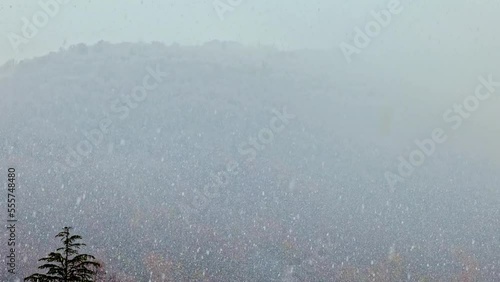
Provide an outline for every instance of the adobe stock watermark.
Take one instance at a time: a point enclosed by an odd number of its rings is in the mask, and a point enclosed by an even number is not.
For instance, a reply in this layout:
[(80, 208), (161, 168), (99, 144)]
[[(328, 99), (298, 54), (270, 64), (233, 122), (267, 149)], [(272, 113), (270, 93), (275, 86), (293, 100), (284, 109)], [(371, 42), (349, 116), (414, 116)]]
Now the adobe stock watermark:
[[(221, 196), (221, 189), (225, 188), (229, 183), (230, 175), (234, 176), (238, 175), (240, 167), (238, 162), (232, 160), (227, 162), (225, 170), (220, 171), (216, 173), (210, 172), (210, 179), (203, 187), (201, 191), (196, 188), (193, 190), (194, 194), (191, 204), (179, 202), (178, 207), (186, 223), (190, 225), (189, 218), (194, 214), (204, 211), (208, 206), (210, 201)], [(275, 115), (269, 120), (269, 126), (261, 129), (257, 134), (257, 138), (249, 137), (249, 142), (244, 142), (237, 148), (241, 156), (248, 156), (246, 161), (251, 161), (255, 159), (258, 151), (264, 150), (266, 145), (271, 145), (275, 139), (275, 135), (283, 131), (292, 119), (297, 117), (288, 113), (286, 106), (280, 111), (274, 108), (271, 112)]]
[[(431, 133), (430, 137), (423, 140), (415, 140), (416, 149), (410, 152), (407, 158), (400, 156), (398, 158), (399, 163), (396, 173), (389, 171), (385, 171), (385, 178), (392, 190), (398, 182), (404, 182), (404, 179), (410, 177), (414, 172), (416, 168), (423, 165), (428, 157), (435, 153), (438, 144), (442, 144), (448, 140), (448, 136), (443, 128), (435, 128)], [(464, 121), (470, 118), (475, 111), (477, 111), (481, 103), (491, 98), (493, 94), (497, 92), (496, 88), (500, 87), (500, 82), (493, 81), (493, 77), (490, 73), (489, 78), (479, 77), (479, 84), (476, 86), (474, 94), (468, 96), (459, 104), (455, 104), (444, 112), (442, 116), (445, 123), (449, 124), (452, 130), (457, 130), (463, 125)]]
[(234, 9), (242, 4), (243, 0), (217, 0), (213, 1), (213, 6), (220, 20), (223, 21), (224, 19), (224, 15), (228, 12), (232, 12)]
[[(131, 109), (135, 109), (148, 98), (148, 93), (155, 90), (167, 75), (167, 73), (163, 72), (159, 69), (159, 65), (156, 65), (156, 70), (149, 67), (145, 68), (147, 73), (142, 80), (142, 85), (136, 86), (132, 88), (129, 94), (122, 94), (120, 98), (112, 99), (108, 109), (120, 120), (125, 120), (129, 115)], [(83, 158), (88, 158), (91, 154), (93, 150), (99, 148), (103, 141), (105, 136), (109, 131), (113, 123), (113, 121), (108, 115), (99, 121), (97, 128), (92, 129), (89, 131), (83, 131), (84, 138), (78, 142), (74, 148), (67, 146), (67, 153), (64, 164), (56, 162), (56, 167), (66, 171), (70, 168), (75, 168), (81, 165), (83, 161)]]
[(26, 44), (40, 32), (38, 31), (48, 25), (50, 19), (55, 17), (60, 11), (60, 4), (67, 4), (70, 0), (39, 0), (38, 3), (40, 10), (36, 11), (32, 16), (31, 19), (24, 17), (21, 18), (22, 24), (21, 31), (21, 35), (13, 32), (8, 33), (7, 37), (14, 51), (17, 53), (19, 52), (19, 46), (22, 44)]
[(356, 27), (354, 28), (355, 34), (353, 40), (353, 44), (343, 42), (339, 44), (340, 49), (348, 63), (352, 63), (352, 56), (355, 54), (360, 54), (362, 50), (368, 47), (372, 40), (376, 37), (381, 33), (382, 29), (388, 27), (392, 21), (393, 15), (397, 15), (401, 13), (404, 9), (399, 0), (392, 0), (387, 4), (387, 8), (379, 12), (371, 11), (370, 13), (373, 19), (373, 20), (366, 23), (363, 29)]

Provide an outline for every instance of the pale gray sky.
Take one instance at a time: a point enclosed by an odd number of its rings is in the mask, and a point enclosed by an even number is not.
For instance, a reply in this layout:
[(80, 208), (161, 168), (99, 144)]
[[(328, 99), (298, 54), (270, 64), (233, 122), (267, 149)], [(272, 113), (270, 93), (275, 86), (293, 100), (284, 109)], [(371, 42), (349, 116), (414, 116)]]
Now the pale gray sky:
[[(68, 4), (61, 4), (60, 11), (48, 19), (47, 24), (28, 42), (19, 46), (20, 52), (14, 52), (8, 37), (12, 33), (22, 35), (23, 17), (31, 20), (37, 11), (43, 11), (39, 3), (51, 2), (51, 0), (3, 0), (0, 6), (0, 64), (12, 58), (20, 59), (44, 54), (75, 43), (94, 43), (100, 40), (115, 42), (130, 41), (162, 41), (167, 43), (198, 44), (215, 39), (232, 40), (251, 45), (268, 44), (283, 48), (334, 48), (338, 50), (338, 45), (352, 36), (354, 26), (364, 26), (371, 18), (370, 11), (381, 11), (391, 0), (308, 0), (267, 1), (263, 0), (219, 0), (223, 3), (240, 3), (224, 14), (224, 21), (219, 17), (214, 7), (215, 0), (125, 0), (85, 1), (67, 0)], [(446, 53), (451, 49), (472, 48), (489, 46), (498, 51), (498, 40), (479, 35), (495, 34), (497, 16), (500, 9), (500, 2), (491, 0), (447, 0), (437, 1), (423, 0), (417, 1), (401, 0), (404, 9), (377, 38), (389, 48), (411, 51), (419, 43), (431, 40), (442, 47), (440, 51)], [(473, 42), (480, 37), (482, 42)], [(401, 42), (407, 43), (401, 48)]]
[[(114, 42), (131, 41), (162, 41), (168, 43), (177, 42), (181, 44), (198, 44), (215, 39), (236, 41), (248, 44), (272, 44), (281, 47), (319, 47), (330, 46), (351, 28), (353, 23), (353, 16), (360, 12), (348, 6), (342, 1), (333, 5), (326, 1), (302, 1), (272, 2), (260, 0), (248, 1), (244, 0), (232, 10), (225, 13), (222, 21), (214, 7), (214, 1), (207, 0), (203, 1), (185, 0), (181, 1), (125, 0), (107, 0), (105, 1), (71, 1), (67, 4), (62, 4), (60, 10), (30, 42), (22, 45), (23, 49), (17, 56), (21, 58), (43, 54), (61, 47), (81, 42), (92, 43), (102, 40)], [(10, 32), (21, 34), (22, 16), (31, 19), (35, 12), (41, 10), (38, 1), (27, 1), (7, 0), (0, 4), (0, 29), (2, 36), (0, 40), (0, 64), (16, 55), (7, 37)], [(366, 4), (365, 10), (371, 6)], [(226, 4), (227, 0), (220, 0)]]
[[(307, 0), (268, 1), (264, 0), (220, 0), (219, 3), (238, 3), (223, 15), (223, 21), (217, 13), (212, 0), (87, 0), (83, 1), (69, 0), (58, 9), (36, 33), (32, 38), (24, 39), (16, 51), (9, 39), (16, 35), (23, 36), (23, 17), (33, 22), (33, 17), (43, 11), (41, 3), (48, 3), (56, 0), (25, 1), (15, 0), (3, 0), (0, 5), (0, 65), (13, 58), (18, 60), (42, 55), (80, 42), (92, 44), (102, 40), (113, 42), (141, 42), (161, 41), (169, 44), (175, 42), (185, 45), (201, 44), (211, 40), (231, 40), (250, 45), (272, 45), (279, 48), (315, 48), (328, 49), (339, 57), (337, 69), (362, 68), (366, 65), (379, 71), (381, 78), (388, 78), (395, 84), (401, 77), (401, 83), (414, 84), (426, 89), (425, 94), (414, 93), (406, 96), (435, 108), (436, 116), (455, 103), (460, 102), (475, 88), (478, 76), (490, 74), (500, 78), (500, 42), (498, 35), (500, 0), (401, 0), (402, 12), (392, 16), (390, 24), (381, 31), (361, 53), (354, 56), (351, 65), (345, 61), (339, 47), (342, 42), (352, 43), (356, 27), (364, 28), (373, 18), (371, 11), (379, 12), (387, 7), (392, 0)], [(500, 140), (500, 126), (492, 126), (492, 122), (500, 117), (497, 108), (486, 107), (474, 118), (479, 126), (471, 126), (470, 131), (481, 131), (474, 134), (465, 134), (460, 140), (482, 136), (495, 136), (495, 142)], [(489, 152), (493, 151), (500, 158), (498, 146), (492, 143)]]

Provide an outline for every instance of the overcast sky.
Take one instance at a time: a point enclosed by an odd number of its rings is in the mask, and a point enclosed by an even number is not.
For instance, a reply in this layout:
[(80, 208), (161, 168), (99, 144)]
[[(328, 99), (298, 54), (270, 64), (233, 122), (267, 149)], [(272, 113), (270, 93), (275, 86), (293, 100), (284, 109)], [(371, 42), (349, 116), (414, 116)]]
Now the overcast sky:
[[(2, 0), (0, 7), (0, 64), (14, 57), (20, 59), (39, 55), (80, 42), (93, 43), (102, 40), (114, 42), (131, 41), (162, 41), (168, 43), (177, 42), (181, 44), (198, 44), (215, 39), (232, 40), (251, 45), (267, 44), (282, 48), (337, 48), (341, 42), (352, 38), (353, 30), (356, 26), (362, 27), (372, 19), (370, 11), (379, 11), (387, 6), (391, 0), (307, 0), (268, 1), (264, 0), (220, 0), (219, 3), (237, 3), (232, 9), (222, 14), (224, 19), (216, 12), (214, 0), (126, 0), (86, 1), (65, 0), (70, 3), (60, 5), (60, 11), (49, 18), (45, 26), (40, 29), (35, 36), (19, 46), (19, 51), (15, 52), (9, 40), (9, 35), (15, 34), (22, 35), (23, 16), (32, 22), (34, 14), (43, 10), (39, 2), (51, 2), (51, 0), (30, 1), (24, 0)], [(393, 18), (390, 25), (381, 32), (377, 39), (397, 49), (398, 42), (419, 42), (423, 40), (434, 40), (443, 46), (442, 50), (474, 47), (479, 43), (472, 40), (483, 34), (493, 33), (498, 26), (492, 20), (497, 18), (500, 7), (500, 2), (491, 0), (444, 0), (438, 1), (422, 0), (418, 1), (400, 0), (404, 10)], [(498, 51), (498, 40), (482, 37), (482, 45), (497, 45), (490, 47)], [(449, 32), (454, 33), (454, 38), (435, 38)], [(403, 48), (408, 49), (407, 43)]]
[[(127, 0), (85, 1), (67, 0), (54, 15), (49, 15), (47, 22), (30, 38), (23, 38), (23, 19), (28, 19), (32, 24), (34, 15), (40, 15), (43, 10), (41, 3), (47, 3), (53, 0), (28, 1), (14, 0), (2, 0), (0, 7), (0, 65), (11, 59), (22, 59), (37, 56), (82, 42), (92, 44), (102, 40), (113, 42), (141, 42), (161, 41), (168, 44), (176, 42), (182, 45), (202, 44), (215, 39), (236, 41), (249, 45), (272, 45), (278, 48), (289, 49), (303, 48), (326, 49), (343, 58), (339, 46), (343, 41), (352, 44), (356, 27), (364, 28), (373, 18), (371, 11), (378, 12), (387, 8), (390, 2), (399, 0), (294, 0), (280, 1), (258, 0)], [(454, 103), (463, 101), (464, 97), (475, 90), (478, 76), (491, 74), (500, 78), (500, 41), (498, 36), (500, 0), (401, 0), (402, 12), (391, 15), (391, 20), (361, 53), (356, 55), (351, 65), (339, 58), (336, 69), (362, 68), (366, 65), (380, 71), (380, 79), (390, 79), (394, 83), (400, 82), (396, 75), (406, 83), (421, 87), (425, 92), (415, 94), (412, 98), (433, 109), (437, 117)], [(492, 152), (500, 158), (500, 150), (497, 145), (500, 140), (500, 126), (494, 121), (500, 118), (497, 107), (484, 107), (471, 122), (478, 122), (460, 140), (464, 142), (473, 138), (471, 148), (488, 147), (488, 155)], [(219, 15), (215, 7), (217, 3), (237, 3), (229, 10)], [(477, 135), (491, 146), (478, 146)], [(15, 37), (24, 40), (16, 46), (12, 42)], [(476, 129), (482, 132), (472, 134)]]

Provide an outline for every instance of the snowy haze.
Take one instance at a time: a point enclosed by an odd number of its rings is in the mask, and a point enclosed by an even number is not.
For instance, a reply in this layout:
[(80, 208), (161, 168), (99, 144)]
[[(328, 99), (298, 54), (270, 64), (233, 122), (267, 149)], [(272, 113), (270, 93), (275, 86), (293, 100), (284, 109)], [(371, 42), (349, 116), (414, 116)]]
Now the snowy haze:
[[(19, 174), (19, 228), (19, 273), (26, 276), (36, 270), (37, 260), (55, 248), (54, 236), (63, 226), (72, 225), (87, 243), (86, 251), (96, 256), (123, 281), (339, 281), (500, 281), (499, 230), (500, 108), (500, 59), (498, 34), (500, 3), (493, 1), (320, 1), (193, 1), (71, 1), (59, 4), (42, 28), (13, 44), (14, 36), (23, 36), (23, 19), (45, 10), (37, 1), (8, 1), (0, 3), (0, 172), (14, 166)], [(356, 46), (357, 28), (364, 29), (380, 11), (392, 10), (390, 21), (365, 47)], [(349, 55), (340, 47), (349, 45), (359, 51)], [(3, 195), (0, 210), (6, 209)]]
[[(500, 8), (499, 2), (486, 0), (448, 1), (400, 1), (404, 11), (393, 17), (391, 23), (359, 56), (355, 55), (354, 65), (346, 65), (339, 47), (340, 42), (352, 40), (355, 26), (362, 27), (372, 19), (371, 11), (377, 12), (386, 7), (390, 1), (310, 1), (290, 1), (286, 3), (263, 1), (233, 1), (238, 5), (225, 12), (217, 13), (215, 1), (114, 1), (70, 1), (66, 4), (61, 4), (60, 10), (27, 44), (22, 44), (16, 52), (7, 38), (10, 33), (20, 34), (23, 26), (22, 17), (31, 18), (41, 8), (37, 1), (21, 1), (7, 0), (0, 3), (0, 64), (12, 59), (19, 60), (41, 55), (79, 43), (93, 44), (101, 40), (112, 42), (147, 42), (156, 41), (186, 45), (197, 45), (214, 39), (235, 41), (252, 46), (269, 45), (281, 49), (294, 49), (307, 48), (327, 50), (339, 59), (332, 68), (346, 68), (371, 66), (390, 81), (402, 81), (426, 88), (422, 92), (399, 94), (414, 97), (411, 103), (422, 103), (438, 112), (462, 98), (473, 87), (474, 79), (481, 74), (495, 73), (498, 68), (500, 42), (496, 35), (498, 19), (496, 15)], [(495, 108), (483, 109), (471, 122), (477, 125), (460, 131), (472, 130), (461, 138), (467, 151), (476, 149), (467, 136), (480, 136), (486, 143), (481, 149), (485, 155), (500, 159), (500, 154), (495, 145), (500, 138), (498, 125), (490, 122), (499, 118)]]

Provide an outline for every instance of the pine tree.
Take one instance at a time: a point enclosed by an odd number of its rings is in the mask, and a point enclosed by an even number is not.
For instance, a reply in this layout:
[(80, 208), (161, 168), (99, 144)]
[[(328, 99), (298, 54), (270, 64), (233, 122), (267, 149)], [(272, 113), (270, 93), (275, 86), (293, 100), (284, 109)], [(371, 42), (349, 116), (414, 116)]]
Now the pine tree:
[(70, 233), (71, 227), (64, 227), (62, 231), (55, 236), (57, 238), (59, 237), (63, 245), (54, 252), (49, 253), (47, 257), (39, 259), (39, 261), (47, 262), (37, 268), (49, 271), (46, 274), (36, 273), (25, 278), (24, 281), (39, 282), (92, 282), (95, 275), (95, 269), (101, 265), (96, 261), (94, 256), (86, 254), (79, 254), (79, 249), (86, 244), (77, 242), (83, 238), (78, 235), (71, 235)]

